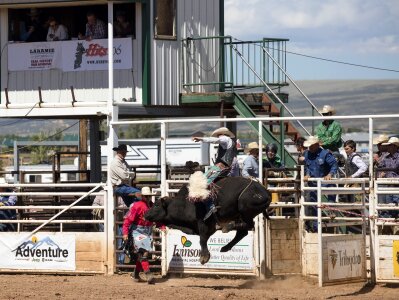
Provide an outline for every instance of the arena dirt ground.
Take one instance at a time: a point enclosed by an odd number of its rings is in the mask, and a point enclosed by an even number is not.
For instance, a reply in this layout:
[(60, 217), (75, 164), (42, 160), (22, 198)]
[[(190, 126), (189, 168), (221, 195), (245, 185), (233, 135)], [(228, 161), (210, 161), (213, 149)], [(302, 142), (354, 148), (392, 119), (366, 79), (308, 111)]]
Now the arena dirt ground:
[(379, 284), (375, 286), (371, 286), (364, 283), (356, 283), (319, 288), (316, 281), (298, 276), (277, 276), (261, 281), (251, 279), (218, 277), (208, 278), (190, 276), (183, 278), (158, 278), (155, 285), (133, 282), (128, 274), (109, 276), (94, 275), (90, 276), (24, 275), (19, 274), (15, 275), (0, 275), (1, 286), (0, 293), (0, 299), (77, 299), (81, 300), (88, 299), (116, 299), (175, 300), (182, 299), (187, 300), (202, 299), (206, 300), (217, 299), (338, 299), (399, 299), (399, 285), (391, 284)]

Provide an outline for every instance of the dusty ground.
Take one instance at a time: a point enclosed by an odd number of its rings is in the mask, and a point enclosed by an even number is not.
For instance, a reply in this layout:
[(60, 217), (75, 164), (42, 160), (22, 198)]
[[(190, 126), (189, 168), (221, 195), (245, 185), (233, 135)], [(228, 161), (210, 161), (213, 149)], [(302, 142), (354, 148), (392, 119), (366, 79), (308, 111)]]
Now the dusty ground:
[(269, 278), (263, 281), (248, 279), (216, 278), (204, 278), (196, 277), (157, 279), (156, 285), (149, 285), (145, 283), (134, 283), (127, 274), (111, 276), (66, 276), (44, 275), (21, 275), (0, 275), (1, 288), (0, 293), (0, 299), (23, 299), (28, 298), (45, 300), (50, 299), (137, 299), (175, 300), (182, 299), (188, 300), (201, 299), (209, 300), (214, 299), (317, 299), (399, 299), (399, 285), (392, 285), (380, 284), (373, 287), (360, 283), (319, 288), (316, 282), (299, 276), (286, 276)]

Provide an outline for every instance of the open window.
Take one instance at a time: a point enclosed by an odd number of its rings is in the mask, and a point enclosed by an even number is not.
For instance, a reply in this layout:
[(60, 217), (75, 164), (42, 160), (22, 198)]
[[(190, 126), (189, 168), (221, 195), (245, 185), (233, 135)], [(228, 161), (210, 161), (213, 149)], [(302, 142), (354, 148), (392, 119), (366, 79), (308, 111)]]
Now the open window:
[(155, 38), (160, 39), (176, 39), (176, 0), (155, 0), (154, 25), (155, 34)]
[[(87, 21), (87, 12), (93, 12), (97, 18), (106, 23), (108, 18), (107, 12), (108, 10), (107, 5), (89, 5), (85, 6), (45, 7), (34, 9), (35, 10), (23, 8), (9, 9), (9, 32), (8, 41), (27, 41), (24, 35), (29, 29), (33, 13), (37, 15), (36, 19), (40, 26), (40, 35), (32, 41), (45, 41), (49, 28), (48, 17), (54, 17), (58, 23), (66, 27), (68, 32), (68, 39), (77, 39), (79, 33), (85, 34), (85, 30)], [(129, 25), (131, 27), (124, 36), (119, 35), (114, 31), (114, 37), (135, 37), (135, 7), (136, 3), (119, 3), (114, 5), (114, 29), (117, 28), (116, 21), (121, 15)]]

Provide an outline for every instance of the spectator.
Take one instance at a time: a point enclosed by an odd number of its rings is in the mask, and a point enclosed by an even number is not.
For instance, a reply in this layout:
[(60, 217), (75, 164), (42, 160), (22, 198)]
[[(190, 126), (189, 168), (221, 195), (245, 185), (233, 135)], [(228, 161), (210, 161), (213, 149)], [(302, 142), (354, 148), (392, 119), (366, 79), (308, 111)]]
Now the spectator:
[(105, 24), (102, 20), (98, 19), (94, 12), (88, 12), (86, 16), (87, 16), (87, 21), (85, 34), (84, 36), (80, 33), (79, 32), (78, 37), (80, 40), (85, 39), (86, 41), (90, 41), (93, 39), (102, 39), (107, 37), (107, 29)]
[(387, 135), (383, 134), (382, 134), (377, 137), (378, 138), (373, 139), (373, 145), (376, 145), (377, 147), (377, 152), (374, 154), (373, 159), (374, 165), (378, 165), (382, 157), (383, 158), (386, 154), (387, 156), (386, 150), (386, 146), (384, 146), (381, 144), (388, 142), (389, 138)]
[(267, 168), (285, 168), (285, 167), (280, 157), (277, 153), (278, 149), (278, 147), (276, 144), (272, 143), (271, 143), (267, 145), (266, 146), (265, 150), (266, 152), (266, 156), (267, 160), (264, 163), (264, 167)]
[[(399, 138), (395, 137), (391, 137), (386, 143), (382, 143), (383, 146), (387, 146), (386, 150), (387, 154), (383, 156), (378, 165), (379, 168), (391, 169), (389, 170), (379, 172), (379, 177), (388, 178), (399, 178)], [(397, 205), (399, 204), (399, 194), (393, 194), (391, 195), (387, 195), (383, 198), (383, 202), (387, 204), (394, 203)], [(398, 211), (388, 211), (382, 216), (387, 217), (392, 217), (397, 218), (398, 214)], [(393, 186), (388, 186), (391, 188)]]
[[(235, 136), (229, 129), (225, 127), (221, 127), (212, 133), (211, 137), (192, 137), (192, 140), (196, 142), (200, 142), (219, 144), (215, 164), (210, 168), (208, 170), (206, 174), (207, 180), (208, 185), (212, 183), (215, 179), (222, 175), (226, 175), (229, 174), (234, 164), (238, 165), (236, 159), (237, 153), (236, 144), (234, 140)], [(213, 199), (209, 199), (205, 202), (208, 212), (205, 216), (204, 220), (208, 219), (211, 215), (217, 211), (217, 209), (212, 200)]]
[(358, 178), (363, 176), (367, 170), (368, 168), (367, 164), (366, 164), (360, 156), (360, 155), (356, 153), (356, 144), (353, 140), (349, 140), (344, 143), (344, 149), (347, 155), (347, 159), (345, 165), (345, 169), (346, 177), (349, 178)]
[[(339, 153), (339, 149), (342, 145), (342, 141), (341, 137), (342, 131), (341, 125), (337, 121), (329, 119), (330, 120), (325, 120), (321, 123), (319, 125), (316, 129), (316, 134), (319, 140), (319, 145), (328, 150), (332, 152)], [(324, 116), (330, 116), (335, 115), (335, 110), (332, 106), (328, 105), (324, 105), (320, 113)]]
[(305, 160), (304, 155), (304, 154), (307, 149), (308, 148), (304, 146), (304, 142), (307, 140), (303, 137), (299, 137), (296, 141), (295, 143), (297, 151), (298, 151), (298, 165), (303, 165)]
[(48, 20), (49, 27), (47, 35), (47, 41), (58, 41), (67, 40), (68, 38), (68, 32), (67, 28), (63, 25), (58, 23), (58, 22), (55, 18), (51, 16)]
[(23, 41), (30, 42), (34, 42), (45, 41), (46, 39), (46, 31), (47, 33), (46, 27), (43, 23), (40, 17), (41, 12), (37, 9), (35, 8), (31, 8), (29, 14), (28, 12), (29, 19), (30, 20), (24, 24), (26, 25), (22, 27), (20, 31), (20, 39)]
[[(353, 140), (349, 140), (344, 143), (344, 149), (346, 153), (347, 157), (345, 164), (345, 173), (347, 178), (355, 178), (364, 177), (367, 173), (368, 167), (367, 165), (360, 156), (360, 155), (356, 153), (356, 144)], [(360, 200), (352, 194), (348, 194), (346, 198), (347, 202), (353, 203), (356, 200)], [(354, 183), (345, 186), (350, 187), (356, 187), (360, 184), (352, 184)]]
[(130, 234), (133, 239), (134, 251), (137, 255), (136, 266), (135, 270), (132, 276), (134, 280), (147, 282), (150, 284), (154, 284), (154, 277), (150, 271), (148, 257), (149, 257), (149, 253), (152, 249), (152, 227), (153, 223), (145, 220), (143, 215), (148, 211), (151, 204), (151, 197), (156, 193), (152, 193), (149, 187), (143, 187), (140, 200), (131, 207), (123, 223), (123, 240), (127, 240)]
[(126, 206), (129, 207), (133, 202), (138, 201), (137, 198), (140, 197), (140, 190), (129, 185), (130, 181), (134, 178), (134, 172), (129, 172), (129, 167), (125, 159), (127, 152), (127, 147), (125, 144), (120, 144), (118, 147), (114, 147), (113, 150), (117, 152), (111, 164), (110, 170), (111, 174), (111, 182), (114, 188), (114, 192), (117, 196), (121, 196)]
[[(333, 176), (337, 174), (338, 167), (337, 162), (331, 152), (320, 147), (319, 140), (316, 136), (310, 136), (304, 143), (304, 147), (308, 147), (308, 151), (305, 151), (304, 155), (305, 157), (305, 176), (304, 180), (306, 181), (310, 178), (324, 178), (324, 180), (331, 180)], [(307, 230), (314, 232), (318, 231), (317, 230), (317, 222), (314, 221), (306, 223)], [(317, 202), (317, 191), (312, 190), (309, 194), (309, 202)], [(317, 216), (317, 210), (313, 207), (309, 207), (308, 214), (312, 216)], [(336, 196), (332, 195), (328, 195), (328, 202), (334, 202)], [(316, 187), (316, 182), (312, 181), (308, 181), (308, 186), (312, 187)], [(327, 187), (332, 185), (326, 184), (321, 185)]]
[(117, 11), (116, 14), (116, 20), (114, 23), (114, 36), (117, 38), (121, 38), (129, 36), (131, 36), (133, 31), (132, 27), (130, 22), (126, 20), (126, 15), (124, 11)]
[(253, 177), (258, 178), (259, 176), (259, 160), (258, 162), (259, 154), (259, 146), (257, 142), (252, 142), (248, 144), (248, 146), (244, 150), (245, 153), (249, 154), (243, 163), (242, 174), (243, 177)]
[[(7, 196), (2, 196), (1, 193), (10, 193), (11, 191), (12, 190), (5, 187), (6, 182), (4, 178), (0, 178), (0, 185), (4, 185), (0, 187), (0, 207), (9, 206), (15, 206), (17, 202), (17, 196), (13, 195)], [(16, 218), (16, 212), (13, 208), (12, 210), (8, 209), (0, 210), (0, 220), (15, 220)], [(4, 224), (0, 223), (0, 232), (9, 231), (15, 231), (15, 229), (14, 225), (10, 223)]]

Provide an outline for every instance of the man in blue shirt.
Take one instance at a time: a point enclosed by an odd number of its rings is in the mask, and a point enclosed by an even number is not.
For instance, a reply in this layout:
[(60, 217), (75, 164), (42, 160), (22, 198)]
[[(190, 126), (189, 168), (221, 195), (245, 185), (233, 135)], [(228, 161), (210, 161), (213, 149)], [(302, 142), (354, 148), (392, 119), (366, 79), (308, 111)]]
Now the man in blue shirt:
[(258, 161), (259, 153), (259, 145), (255, 142), (250, 142), (244, 152), (249, 154), (247, 158), (245, 159), (243, 163), (242, 174), (243, 177), (253, 177), (258, 178), (259, 176), (259, 159)]
[[(17, 201), (17, 197), (15, 195), (5, 196), (1, 195), (1, 192), (8, 193), (12, 191), (5, 186), (6, 182), (4, 178), (0, 178), (0, 185), (3, 185), (3, 186), (0, 186), (0, 206), (15, 206)], [(5, 210), (0, 210), (0, 220), (12, 220), (16, 219), (16, 210), (12, 210), (4, 209)], [(0, 223), (0, 232), (5, 231), (14, 231), (15, 229), (13, 224), (11, 223)]]
[[(306, 181), (310, 178), (322, 178), (325, 180), (331, 180), (333, 176), (337, 175), (338, 166), (337, 162), (335, 158), (331, 152), (320, 147), (319, 141), (318, 137), (314, 136), (310, 136), (304, 143), (304, 147), (308, 147), (308, 150), (304, 152), (305, 164), (305, 176), (304, 180)], [(317, 191), (311, 191), (309, 194), (309, 202), (317, 202)], [(317, 231), (317, 222), (311, 222), (308, 229), (311, 231)], [(317, 211), (315, 207), (310, 207), (308, 213), (312, 216), (317, 216)], [(328, 202), (334, 202), (336, 196), (332, 195), (328, 195)], [(307, 185), (313, 187), (317, 185), (315, 181), (310, 181)], [(332, 186), (327, 184), (321, 185), (324, 187)]]

